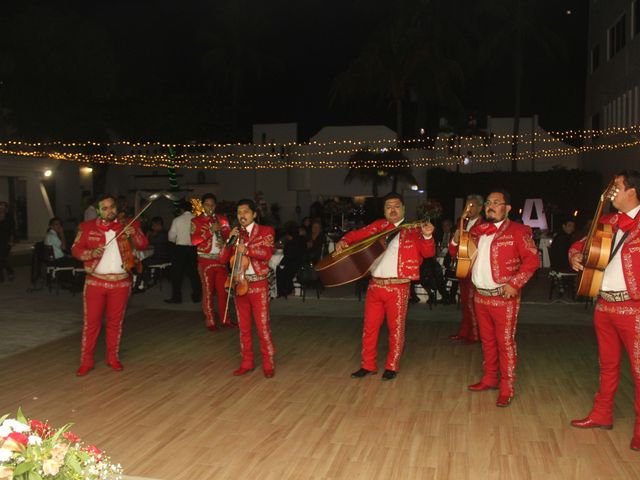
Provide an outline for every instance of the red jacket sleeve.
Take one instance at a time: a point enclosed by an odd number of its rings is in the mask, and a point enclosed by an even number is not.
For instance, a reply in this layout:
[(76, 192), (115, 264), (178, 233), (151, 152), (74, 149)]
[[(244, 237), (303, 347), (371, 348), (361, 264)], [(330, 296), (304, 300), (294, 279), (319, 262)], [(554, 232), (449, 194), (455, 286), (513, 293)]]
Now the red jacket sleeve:
[(380, 219), (362, 228), (348, 232), (340, 239), (348, 245), (352, 245), (371, 236), (384, 230), (388, 227), (389, 223), (386, 219)]
[(516, 245), (521, 261), (518, 271), (507, 283), (511, 286), (517, 289), (521, 289), (533, 275), (540, 266), (540, 258), (538, 254), (538, 250), (532, 237), (532, 233), (531, 228), (527, 226), (523, 226), (522, 233), (517, 236)]
[(260, 225), (260, 234), (256, 241), (248, 243), (247, 257), (259, 260), (268, 260), (272, 257), (275, 247), (275, 233), (273, 227), (264, 226)]
[(208, 239), (211, 238), (212, 234), (208, 227), (208, 223), (205, 221), (205, 217), (194, 217), (191, 221), (191, 241), (192, 245), (196, 246)]
[(86, 261), (91, 259), (91, 254), (92, 250), (87, 247), (86, 240), (87, 233), (86, 229), (87, 227), (82, 222), (78, 228), (79, 228), (75, 239), (71, 248), (71, 252), (73, 256), (77, 259), (82, 261)]
[(416, 233), (417, 235), (417, 241), (418, 247), (420, 254), (423, 258), (427, 258), (434, 257), (436, 252), (435, 242), (433, 236), (429, 239), (425, 238), (420, 228)]

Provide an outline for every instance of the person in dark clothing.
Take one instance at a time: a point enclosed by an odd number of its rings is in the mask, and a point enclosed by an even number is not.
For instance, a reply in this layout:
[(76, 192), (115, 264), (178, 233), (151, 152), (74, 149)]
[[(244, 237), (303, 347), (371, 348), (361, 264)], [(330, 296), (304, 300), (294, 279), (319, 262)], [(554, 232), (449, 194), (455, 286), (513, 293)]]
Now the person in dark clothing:
[(278, 267), (276, 276), (278, 297), (290, 295), (294, 291), (293, 279), (307, 258), (306, 248), (307, 248), (303, 229), (300, 234), (300, 230), (296, 225), (291, 225), (287, 230), (283, 244), (283, 258)]
[(7, 202), (2, 201), (0, 204), (0, 283), (4, 282), (5, 278), (4, 274), (6, 269), (9, 281), (14, 279), (14, 271), (9, 263), (9, 256), (15, 237), (15, 223), (13, 217), (9, 211), (9, 206)]
[(191, 206), (189, 202), (183, 201), (180, 206), (181, 210), (181, 214), (173, 219), (168, 235), (169, 241), (173, 244), (171, 262), (172, 296), (168, 299), (163, 300), (167, 303), (182, 303), (182, 282), (185, 275), (189, 278), (191, 286), (192, 295), (192, 300), (196, 303), (201, 301), (202, 293), (202, 288), (197, 266), (197, 254), (196, 247), (192, 245), (191, 238), (191, 221), (194, 218), (191, 211)]
[(560, 230), (553, 238), (549, 251), (550, 264), (552, 270), (563, 273), (572, 273), (573, 271), (568, 260), (568, 252), (570, 247), (577, 239), (575, 234), (576, 228), (575, 221), (571, 218), (569, 218), (563, 222)]
[(307, 249), (308, 260), (315, 265), (320, 260), (324, 254), (324, 249), (326, 242), (326, 236), (322, 229), (322, 224), (318, 221), (314, 221), (311, 226), (311, 231), (306, 243)]

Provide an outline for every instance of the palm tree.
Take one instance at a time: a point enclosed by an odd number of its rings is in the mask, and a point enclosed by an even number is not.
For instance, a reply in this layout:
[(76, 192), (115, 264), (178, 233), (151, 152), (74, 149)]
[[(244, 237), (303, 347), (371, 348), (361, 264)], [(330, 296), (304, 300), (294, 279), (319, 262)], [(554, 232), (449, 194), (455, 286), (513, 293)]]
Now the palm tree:
[(395, 17), (374, 34), (361, 53), (335, 80), (332, 87), (331, 98), (332, 103), (339, 99), (344, 101), (355, 96), (368, 98), (375, 97), (390, 104), (395, 110), (396, 131), (400, 145), (403, 138), (404, 104), (410, 93), (416, 93), (435, 103), (441, 102), (445, 96), (444, 91), (452, 91), (455, 86), (459, 84), (460, 70), (455, 62), (444, 57), (439, 39), (430, 34), (425, 27), (424, 16), (429, 14), (422, 1), (412, 0), (398, 0)]
[(490, 20), (482, 23), (490, 26), (493, 34), (489, 36), (479, 60), (484, 63), (493, 61), (505, 55), (510, 59), (513, 69), (514, 104), (513, 109), (513, 116), (514, 120), (512, 134), (513, 138), (511, 155), (512, 163), (512, 171), (517, 171), (518, 136), (519, 136), (522, 94), (522, 85), (524, 77), (525, 65), (530, 55), (534, 53), (538, 56), (542, 53), (548, 57), (553, 57), (564, 54), (564, 47), (557, 36), (546, 27), (546, 19), (541, 15), (545, 10), (541, 8), (539, 0), (493, 0), (489, 2), (483, 2), (480, 13), (486, 15)]
[[(376, 199), (379, 195), (379, 187), (388, 183), (391, 178), (392, 184), (392, 191), (397, 191), (398, 183), (401, 179), (412, 185), (417, 185), (417, 181), (413, 175), (409, 160), (399, 150), (391, 149), (393, 150), (376, 151), (362, 150), (355, 153), (350, 157), (350, 169), (344, 181), (347, 185), (357, 180), (365, 184), (372, 183), (372, 194)], [(389, 166), (390, 162), (393, 162), (393, 166)]]

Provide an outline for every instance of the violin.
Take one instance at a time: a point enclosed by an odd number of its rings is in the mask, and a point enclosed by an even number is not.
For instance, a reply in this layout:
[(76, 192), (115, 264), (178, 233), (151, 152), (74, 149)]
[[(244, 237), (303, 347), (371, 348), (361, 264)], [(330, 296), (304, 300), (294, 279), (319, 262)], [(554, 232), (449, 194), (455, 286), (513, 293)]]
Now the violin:
[(473, 204), (469, 203), (466, 208), (460, 219), (460, 223), (459, 227), (460, 231), (460, 235), (458, 247), (456, 270), (456, 277), (460, 279), (467, 278), (474, 262), (477, 251), (477, 247), (471, 238), (469, 232), (464, 229), (464, 221), (469, 215)]
[[(122, 268), (128, 273), (132, 275), (137, 274), (137, 275), (141, 274), (143, 270), (143, 266), (142, 262), (135, 254), (136, 250), (132, 239), (129, 237), (120, 242), (122, 262)], [(123, 226), (123, 231), (125, 227), (127, 226)]]
[(583, 265), (584, 269), (578, 274), (577, 281), (578, 285), (577, 290), (577, 296), (593, 297), (597, 296), (604, 276), (604, 271), (609, 262), (613, 241), (614, 234), (612, 225), (599, 223), (599, 219), (602, 213), (605, 201), (613, 199), (618, 192), (614, 184), (615, 178), (613, 178), (601, 195), (585, 244), (582, 254), (583, 256)]
[[(225, 288), (229, 293), (233, 292), (236, 296), (243, 296), (248, 292), (249, 286), (248, 281), (245, 277), (245, 273), (251, 262), (244, 252), (239, 252), (237, 248), (236, 251), (230, 259), (230, 264), (232, 268), (231, 275), (230, 274), (225, 282)], [(240, 237), (239, 235), (235, 246), (239, 245)]]

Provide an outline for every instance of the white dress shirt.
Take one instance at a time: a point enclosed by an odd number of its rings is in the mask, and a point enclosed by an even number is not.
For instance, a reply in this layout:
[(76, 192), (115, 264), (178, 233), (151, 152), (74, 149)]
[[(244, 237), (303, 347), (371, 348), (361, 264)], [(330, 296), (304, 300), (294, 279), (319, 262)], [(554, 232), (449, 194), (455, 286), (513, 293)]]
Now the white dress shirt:
[(191, 221), (193, 217), (192, 213), (190, 211), (186, 211), (173, 220), (168, 235), (168, 240), (176, 245), (191, 246)]
[[(384, 252), (374, 265), (371, 271), (372, 277), (385, 278), (396, 278), (398, 275), (398, 261), (399, 247), (400, 233), (398, 233), (389, 244)], [(403, 219), (393, 224), (397, 227), (405, 220)]]
[[(601, 290), (606, 291), (626, 291), (627, 287), (624, 279), (623, 266), (622, 268), (621, 246), (605, 269), (602, 283)], [(624, 234), (623, 230), (618, 230), (614, 236), (612, 251), (613, 251), (622, 238)], [(634, 219), (640, 210), (640, 206), (637, 206), (626, 214)]]
[[(246, 227), (247, 234), (247, 242), (244, 244), (246, 245), (248, 244), (248, 240), (250, 237), (253, 229), (255, 225), (255, 222), (252, 222), (251, 224)], [(251, 260), (247, 269), (245, 273), (251, 275), (255, 275), (255, 271), (252, 265)]]
[[(481, 235), (479, 238), (476, 257), (472, 269), (472, 282), (476, 288), (491, 290), (502, 286), (502, 284), (496, 284), (492, 276), (491, 259), (491, 244), (495, 236), (495, 233), (490, 235)], [(499, 229), (505, 220), (495, 223), (495, 226)]]
[(108, 242), (115, 237), (116, 233), (114, 230), (108, 230), (105, 234), (106, 244), (109, 243), (106, 247), (100, 260), (95, 270), (95, 273), (102, 274), (119, 274), (126, 273), (122, 266), (122, 260), (117, 243), (117, 240), (110, 243)]

